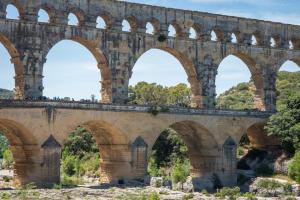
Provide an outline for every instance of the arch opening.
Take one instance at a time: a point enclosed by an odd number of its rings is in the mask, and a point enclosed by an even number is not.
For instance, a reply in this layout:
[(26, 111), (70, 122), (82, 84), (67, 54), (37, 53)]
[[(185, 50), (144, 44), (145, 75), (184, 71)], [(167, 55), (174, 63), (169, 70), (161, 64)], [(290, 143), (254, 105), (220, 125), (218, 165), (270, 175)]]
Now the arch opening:
[(177, 32), (174, 26), (173, 25), (169, 25), (168, 30), (168, 36), (171, 37), (176, 37), (177, 36)]
[(238, 43), (238, 39), (235, 33), (232, 33), (231, 36), (231, 42), (234, 43)]
[[(152, 147), (149, 156), (148, 173), (152, 176), (161, 176), (172, 181), (173, 187), (179, 182), (185, 182), (189, 176), (193, 179), (203, 178), (201, 186), (210, 188), (211, 184), (209, 178), (213, 172), (217, 171), (217, 166), (208, 169), (204, 166), (211, 166), (210, 163), (213, 163), (218, 154), (218, 144), (212, 135), (204, 126), (192, 121), (183, 121), (179, 122), (176, 122), (160, 133)], [(197, 189), (204, 189), (202, 188), (194, 188)]]
[(151, 35), (155, 34), (155, 29), (152, 23), (151, 22), (147, 22), (146, 27), (146, 32), (147, 34), (151, 34)]
[(254, 45), (258, 45), (258, 41), (256, 36), (254, 35), (252, 35), (251, 40), (251, 44)]
[[(85, 185), (87, 182), (81, 179), (86, 176), (91, 177), (95, 177), (92, 181), (93, 183), (97, 182), (104, 183), (111, 183), (125, 178), (129, 178), (130, 174), (128, 171), (124, 172), (125, 168), (130, 165), (127, 158), (130, 154), (129, 143), (125, 135), (111, 124), (101, 120), (91, 121), (83, 123), (72, 131), (72, 132), (64, 136), (62, 143), (64, 144), (62, 160), (62, 166), (61, 179), (63, 183), (73, 178), (79, 178), (76, 185), (84, 183)], [(80, 166), (76, 166), (76, 161), (80, 161)], [(126, 166), (124, 164), (128, 162)]]
[[(108, 68), (106, 59), (102, 52), (87, 41), (77, 38), (78, 39), (64, 40), (59, 42), (48, 51), (47, 61), (44, 65), (44, 70), (45, 96), (56, 99), (69, 101), (74, 99), (83, 101), (96, 102), (99, 98), (103, 102), (111, 102), (110, 72)], [(102, 86), (101, 88), (99, 83), (101, 79)], [(74, 55), (82, 55), (79, 57), (74, 57)], [(100, 87), (101, 89), (101, 96), (100, 93)], [(48, 87), (49, 84), (52, 87)]]
[(273, 136), (268, 136), (264, 127), (265, 127), (266, 123), (258, 122), (260, 123), (255, 123), (250, 126), (246, 129), (244, 134), (240, 137), (239, 145), (237, 151), (238, 163), (237, 168), (239, 172), (238, 179), (238, 183), (240, 182), (242, 184), (251, 179), (248, 175), (243, 172), (247, 172), (247, 170), (252, 170), (256, 172), (256, 176), (268, 176), (273, 175), (273, 170), (270, 166), (265, 164), (265, 160), (272, 160), (272, 159), (276, 160), (280, 154), (280, 143), (279, 139)]
[(107, 27), (106, 21), (100, 16), (98, 16), (96, 21), (97, 25), (96, 28), (101, 29), (106, 29)]
[(218, 38), (216, 33), (213, 29), (211, 32), (211, 41), (218, 41)]
[(276, 80), (276, 109), (279, 110), (285, 109), (286, 104), (289, 98), (295, 95), (300, 95), (299, 79), (300, 77), (300, 63), (298, 59), (292, 59), (294, 60), (289, 60), (282, 64), (279, 69), (278, 72)]
[(6, 19), (20, 20), (19, 19), (21, 18), (19, 9), (17, 8), (18, 7), (12, 4), (8, 4), (6, 8)]
[[(192, 63), (181, 54), (173, 49), (164, 48), (162, 49), (151, 49), (141, 55), (133, 67), (129, 82), (130, 88), (129, 87), (130, 94), (129, 98), (131, 103), (138, 104), (150, 104), (169, 105), (186, 106), (191, 105), (192, 107), (196, 107), (200, 106), (198, 100), (200, 91), (198, 82), (195, 70)], [(137, 90), (140, 87), (147, 87), (144, 89), (151, 89), (159, 94), (151, 93), (153, 95), (137, 94), (143, 91)], [(174, 79), (165, 79), (165, 74), (174, 77)], [(182, 94), (177, 96), (172, 93), (177, 90)], [(190, 84), (190, 88), (188, 87), (188, 83)]]
[(192, 39), (197, 39), (198, 35), (197, 37), (197, 32), (196, 31), (192, 26), (189, 30), (189, 38)]
[(128, 20), (124, 19), (122, 23), (122, 31), (127, 32), (131, 32), (132, 29), (130, 23), (129, 24)]
[(219, 66), (218, 74), (216, 78), (217, 108), (228, 109), (241, 110), (248, 109), (255, 109), (264, 110), (265, 108), (263, 98), (263, 78), (260, 72), (256, 67), (254, 60), (245, 55), (241, 54), (232, 54), (223, 59)]
[(38, 22), (46, 23), (50, 23), (50, 17), (47, 11), (43, 9), (40, 9), (38, 13)]
[(14, 80), (15, 74), (14, 66), (11, 62), (11, 57), (9, 53), (5, 47), (1, 42), (1, 39), (0, 42), (0, 53), (2, 56), (0, 62), (0, 93), (1, 91), (0, 99), (13, 99), (14, 97), (15, 79)]
[(68, 25), (71, 26), (79, 26), (80, 25), (79, 22), (79, 18), (73, 13), (69, 13), (68, 18)]
[(278, 46), (277, 45), (276, 41), (274, 37), (271, 37), (270, 40), (270, 46), (274, 48)]

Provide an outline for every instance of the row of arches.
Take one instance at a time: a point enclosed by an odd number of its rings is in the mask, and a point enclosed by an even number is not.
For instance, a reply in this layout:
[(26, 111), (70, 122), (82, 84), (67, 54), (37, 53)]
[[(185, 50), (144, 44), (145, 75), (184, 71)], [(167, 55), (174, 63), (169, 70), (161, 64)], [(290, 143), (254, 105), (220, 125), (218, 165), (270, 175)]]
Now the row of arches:
[[(101, 87), (99, 81), (103, 78), (98, 68), (98, 62), (90, 52), (83, 45), (73, 41), (65, 40), (55, 45), (48, 55), (47, 60), (44, 66), (44, 84), (45, 86), (44, 95), (52, 98), (57, 97), (63, 98), (65, 97), (74, 98), (75, 100), (88, 99), (93, 95), (95, 99), (101, 99), (100, 93)], [(141, 81), (145, 81), (149, 83), (155, 83), (171, 87), (180, 83), (193, 84), (188, 80), (189, 74), (188, 69), (183, 66), (181, 58), (176, 56), (176, 54), (170, 54), (167, 50), (159, 49), (151, 49), (140, 57), (137, 61), (133, 69), (133, 74), (129, 81), (129, 85), (135, 85)], [(248, 82), (253, 78), (251, 74), (255, 74), (251, 65), (243, 55), (230, 55), (223, 60), (218, 68), (218, 73), (216, 77), (216, 91), (217, 95), (221, 94), (240, 83), (244, 82)], [(0, 80), (0, 88), (11, 90), (15, 87), (15, 82), (13, 78), (15, 76), (14, 67), (10, 62), (10, 54), (2, 44), (1, 47), (1, 57), (0, 62), (1, 66), (0, 70), (2, 76)], [(290, 71), (294, 72), (299, 70), (298, 65), (291, 61), (287, 61), (281, 68), (281, 70)], [(166, 73), (175, 78), (169, 79), (165, 78)], [(58, 68), (62, 73), (57, 73)], [(75, 58), (74, 55), (81, 55)], [(64, 53), (69, 51), (69, 54)], [(74, 90), (75, 87), (79, 90)], [(253, 81), (259, 81), (254, 79)], [(78, 92), (80, 90), (80, 96)]]
[[(294, 49), (298, 48), (298, 42), (296, 38), (291, 38), (285, 45), (281, 40), (280, 35), (274, 35), (267, 38), (263, 38), (264, 36), (257, 32), (249, 36), (250, 35), (245, 36), (238, 31), (234, 31), (231, 33), (227, 33), (223, 32), (220, 28), (214, 28), (207, 33), (204, 33), (200, 25), (195, 24), (188, 29), (186, 34), (188, 38), (193, 39), (197, 39), (215, 41), (228, 42), (240, 44), (244, 44), (262, 46), (268, 46), (272, 48), (280, 48), (282, 47), (290, 49)], [(121, 22), (121, 27), (122, 31), (127, 32), (136, 32), (138, 28), (137, 22), (134, 17), (127, 17)], [(113, 23), (108, 14), (104, 14), (97, 17), (94, 23), (96, 28), (103, 29), (110, 29)], [(44, 7), (39, 10), (38, 15), (38, 22), (47, 23), (53, 22), (54, 15), (50, 8)], [(73, 26), (81, 26), (84, 21), (84, 16), (79, 12), (70, 12), (68, 15), (68, 19), (67, 24)], [(175, 22), (168, 26), (168, 37), (180, 37), (184, 36), (184, 30)], [(159, 21), (154, 19), (149, 21), (145, 25), (145, 33), (150, 34), (157, 34), (159, 29)], [(7, 7), (7, 12), (6, 19), (20, 19), (22, 18), (19, 10), (14, 5), (10, 4)], [(207, 38), (202, 36), (207, 34)]]
[[(36, 146), (36, 152), (38, 156), (39, 148), (43, 149), (41, 157), (43, 157), (43, 164), (35, 163), (42, 168), (41, 173), (48, 176), (43, 177), (43, 181), (55, 182), (59, 180), (59, 175), (61, 151), (65, 144), (60, 144), (60, 142), (68, 142), (68, 135), (72, 136), (71, 145), (76, 145), (75, 137), (82, 137), (90, 139), (89, 133), (95, 142), (97, 148), (100, 155), (100, 161), (101, 178), (106, 177), (106, 180), (102, 179), (103, 182), (112, 181), (115, 177), (115, 170), (120, 170), (116, 165), (110, 170), (105, 171), (107, 161), (114, 160), (122, 161), (122, 155), (128, 155), (124, 151), (126, 148), (122, 150), (118, 145), (130, 146), (131, 161), (131, 168), (137, 172), (133, 174), (142, 177), (146, 174), (147, 166), (152, 150), (160, 151), (159, 146), (157, 143), (166, 130), (171, 129), (176, 136), (187, 148), (186, 157), (189, 161), (190, 175), (194, 177), (209, 175), (213, 172), (218, 172), (222, 168), (222, 172), (229, 175), (236, 170), (237, 165), (236, 160), (237, 156), (236, 153), (237, 145), (242, 138), (243, 133), (225, 138), (223, 142), (218, 142), (211, 132), (205, 128), (202, 124), (192, 121), (182, 121), (171, 124), (167, 129), (160, 133), (153, 133), (155, 139), (153, 144), (142, 137), (138, 136), (131, 141), (119, 130), (112, 125), (104, 121), (92, 121), (80, 125), (81, 131), (65, 133), (62, 140), (51, 135), (44, 141), (42, 145), (37, 145), (37, 140), (25, 127), (14, 121), (4, 119), (0, 119), (0, 133), (8, 138), (14, 159), (14, 174), (17, 179), (16, 182), (22, 184), (27, 182), (36, 171), (32, 172), (27, 171), (26, 164), (30, 164), (31, 156), (35, 156), (25, 154), (25, 150), (26, 146)], [(266, 137), (256, 137), (263, 133), (252, 132), (258, 128), (264, 126), (260, 124), (255, 124), (245, 129), (253, 146), (257, 146), (256, 143), (263, 144), (261, 140), (265, 141)], [(21, 162), (23, 168), (17, 167)], [(216, 161), (219, 159), (225, 159), (221, 162)], [(221, 149), (223, 155), (219, 155)], [(115, 145), (116, 149), (110, 147)], [(38, 174), (36, 177), (41, 178)], [(51, 159), (47, 159), (49, 155)], [(222, 163), (223, 166), (218, 166)], [(85, 147), (78, 147), (79, 149)], [(80, 134), (84, 132), (84, 135)]]

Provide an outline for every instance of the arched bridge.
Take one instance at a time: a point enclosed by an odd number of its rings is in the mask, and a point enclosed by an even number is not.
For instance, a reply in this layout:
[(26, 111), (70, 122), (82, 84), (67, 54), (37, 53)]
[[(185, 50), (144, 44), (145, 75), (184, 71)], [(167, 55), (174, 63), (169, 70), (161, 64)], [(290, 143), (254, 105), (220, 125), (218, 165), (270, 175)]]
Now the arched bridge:
[[(43, 96), (43, 89), (48, 86), (43, 84), (43, 68), (48, 53), (54, 45), (63, 40), (73, 40), (85, 46), (96, 58), (102, 79), (101, 84), (102, 104), (87, 104), (75, 102), (46, 102), (0, 101), (0, 132), (5, 134), (10, 142), (15, 160), (15, 180), (22, 184), (33, 181), (41, 184), (58, 182), (61, 150), (68, 134), (78, 126), (86, 127), (95, 137), (101, 153), (102, 181), (111, 182), (123, 179), (141, 178), (145, 175), (150, 150), (163, 129), (170, 127), (176, 130), (187, 144), (193, 180), (201, 187), (211, 187), (210, 177), (213, 173), (218, 174), (224, 186), (235, 185), (236, 178), (236, 145), (244, 133), (248, 133), (253, 147), (262, 148), (279, 144), (275, 139), (266, 136), (263, 127), (276, 105), (276, 76), (281, 65), (289, 59), (300, 65), (300, 26), (199, 12), (153, 6), (110, 0), (62, 0), (58, 1), (42, 0), (0, 0), (0, 42), (7, 48), (15, 69), (15, 80), (16, 100), (32, 99)], [(128, 94), (128, 85), (136, 61), (144, 53), (154, 48), (169, 52), (180, 61), (186, 72), (191, 88), (192, 99), (191, 108), (179, 108), (171, 107), (168, 112), (154, 116), (147, 112), (150, 107), (126, 105)], [(256, 88), (256, 107), (267, 112), (247, 111), (230, 111), (214, 110), (216, 93), (215, 88), (215, 81), (219, 65), (223, 59), (230, 55), (235, 55), (246, 63), (252, 75), (252, 79)], [(18, 9), (20, 16), (19, 20), (6, 19), (6, 8), (10, 3)], [(38, 22), (38, 13), (41, 8), (49, 14), (49, 23)], [(76, 26), (68, 25), (68, 13), (76, 14), (79, 22)], [(96, 28), (96, 20), (100, 15), (106, 23), (106, 29)], [(122, 31), (122, 22), (126, 18), (131, 28), (129, 32)], [(168, 28), (171, 24), (177, 32), (174, 37), (168, 36)], [(153, 33), (146, 33), (146, 23), (152, 23)], [(189, 38), (189, 32), (192, 27), (196, 32), (196, 39)], [(212, 41), (211, 35), (212, 31), (217, 35), (216, 41)]]
[[(278, 70), (285, 61), (291, 60), (298, 64), (300, 63), (299, 39), (300, 27), (293, 25), (206, 13), (138, 4), (112, 0), (95, 0), (71, 1), (63, 0), (54, 2), (49, 0), (0, 0), (0, 40), (8, 50), (15, 66), (15, 84), (19, 94), (19, 98), (32, 97), (38, 97), (43, 95), (43, 89), (48, 86), (43, 84), (43, 66), (46, 61), (46, 57), (50, 49), (61, 40), (71, 40), (81, 43), (92, 53), (97, 60), (102, 79), (101, 83), (102, 103), (125, 103), (128, 97), (128, 84), (135, 63), (140, 56), (147, 51), (154, 48), (161, 49), (172, 54), (180, 61), (186, 72), (191, 87), (192, 101), (192, 107), (211, 108), (215, 107), (215, 80), (220, 62), (228, 55), (235, 55), (246, 63), (251, 73), (256, 89), (256, 107), (263, 110), (274, 110), (276, 102), (276, 92), (275, 83)], [(7, 4), (12, 4), (19, 10), (20, 20), (7, 20), (5, 11)], [(49, 23), (38, 22), (38, 13), (41, 8), (49, 14)], [(68, 26), (68, 16), (70, 12), (76, 15), (79, 22), (77, 26)], [(99, 16), (103, 18), (106, 24), (106, 29), (96, 29), (96, 20)], [(125, 18), (131, 26), (130, 32), (122, 32), (122, 22)], [(176, 29), (176, 34), (173, 38), (168, 36), (168, 28), (171, 24)], [(146, 33), (146, 23), (151, 23), (153, 27), (153, 34)], [(196, 39), (189, 38), (190, 28), (196, 30)], [(210, 39), (212, 31), (218, 36), (215, 42)], [(236, 41), (231, 40), (234, 36)]]
[(123, 179), (143, 179), (146, 175), (147, 164), (150, 156), (152, 147), (159, 136), (165, 129), (172, 128), (179, 134), (187, 146), (191, 166), (191, 175), (197, 186), (203, 188), (212, 188), (211, 178), (212, 174), (217, 174), (224, 185), (231, 186), (236, 184), (236, 159), (236, 151), (237, 145), (244, 134), (247, 133), (253, 147), (265, 149), (278, 144), (276, 139), (266, 136), (263, 127), (271, 113), (254, 111), (238, 111), (214, 110), (171, 107), (165, 112), (155, 116), (148, 112), (151, 107), (143, 106), (131, 106), (108, 104), (100, 104), (73, 102), (39, 102), (17, 101), (0, 101), (0, 132), (5, 134), (9, 140), (15, 161), (14, 167), (15, 179), (18, 183), (23, 184), (30, 182), (35, 182), (41, 185), (54, 183), (58, 183), (60, 179), (60, 158), (61, 150), (69, 134), (79, 126), (86, 128), (94, 137), (99, 147), (101, 158), (100, 164), (101, 168), (101, 182), (113, 182)]

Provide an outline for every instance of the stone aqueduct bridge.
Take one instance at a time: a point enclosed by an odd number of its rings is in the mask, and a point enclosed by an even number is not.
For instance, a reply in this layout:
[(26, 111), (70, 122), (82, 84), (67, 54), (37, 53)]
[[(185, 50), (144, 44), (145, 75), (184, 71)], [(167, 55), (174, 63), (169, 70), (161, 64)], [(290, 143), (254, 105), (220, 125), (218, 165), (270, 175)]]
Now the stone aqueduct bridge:
[[(86, 104), (37, 102), (33, 103), (20, 101), (0, 103), (0, 129), (9, 139), (15, 160), (15, 180), (22, 184), (31, 181), (39, 183), (51, 183), (59, 181), (59, 162), (61, 145), (63, 145), (68, 133), (80, 125), (85, 127), (95, 136), (101, 152), (102, 181), (115, 181), (119, 179), (140, 178), (144, 177), (150, 150), (161, 131), (168, 127), (172, 127), (182, 136), (188, 147), (194, 181), (199, 181), (202, 186), (209, 186), (209, 177), (213, 172), (219, 175), (224, 185), (233, 185), (236, 174), (236, 145), (243, 134), (247, 131), (253, 145), (262, 148), (272, 144), (270, 139), (263, 134), (263, 125), (269, 116), (268, 112), (237, 112), (213, 110), (215, 103), (215, 79), (220, 62), (228, 55), (235, 55), (244, 61), (251, 72), (256, 88), (256, 106), (262, 110), (275, 111), (276, 95), (275, 83), (278, 70), (285, 61), (290, 60), (300, 64), (300, 27), (292, 25), (198, 12), (108, 0), (0, 0), (0, 42), (6, 47), (12, 58), (15, 69), (15, 86), (18, 93), (17, 98), (21, 99), (42, 96), (44, 87), (43, 82), (43, 67), (48, 53), (55, 44), (66, 39), (78, 42), (86, 47), (96, 58), (102, 79), (101, 84), (102, 102), (111, 104)], [(178, 110), (171, 108), (170, 112), (161, 114), (155, 117), (146, 112), (147, 107), (118, 106), (114, 103), (125, 104), (128, 96), (128, 84), (135, 63), (141, 55), (153, 47), (169, 52), (179, 60), (184, 68), (191, 86), (192, 106), (203, 109), (186, 109)], [(7, 20), (5, 11), (8, 3), (16, 6), (20, 14), (20, 20)], [(50, 19), (49, 23), (41, 23), (37, 21), (39, 8), (48, 12)], [(68, 26), (68, 13), (74, 13), (79, 20), (78, 26)], [(106, 21), (106, 29), (96, 29), (96, 20), (99, 15)], [(122, 32), (122, 22), (124, 18), (130, 23), (131, 32)], [(168, 37), (168, 25), (173, 25), (176, 30), (176, 37)], [(151, 22), (154, 28), (153, 34), (146, 34), (146, 22)], [(189, 31), (192, 26), (197, 32), (196, 39), (189, 39)], [(210, 35), (213, 30), (217, 36), (217, 41), (211, 41)], [(270, 42), (272, 37), (277, 45), (272, 48)], [(252, 35), (256, 38), (257, 44), (252, 46)], [(237, 43), (232, 42), (232, 33), (237, 37)], [(289, 48), (291, 42), (294, 49)]]
[(213, 173), (217, 174), (224, 185), (231, 186), (236, 184), (236, 168), (237, 164), (236, 155), (236, 145), (244, 134), (248, 134), (252, 145), (258, 148), (268, 148), (277, 145), (276, 140), (265, 135), (263, 131), (263, 126), (271, 113), (252, 111), (229, 111), (170, 107), (168, 112), (162, 113), (155, 116), (148, 112), (149, 106), (136, 106), (108, 104), (88, 104), (72, 102), (67, 103), (59, 102), (42, 102), (8, 101), (1, 100), (0, 105), (0, 132), (5, 134), (9, 140), (15, 161), (14, 168), (15, 182), (21, 184), (35, 182), (42, 185), (60, 182), (60, 158), (61, 150), (69, 134), (78, 126), (85, 127), (94, 137), (100, 150), (101, 182), (115, 182), (121, 179), (142, 179), (146, 176), (147, 162), (151, 154), (152, 147), (162, 131), (169, 127), (177, 131), (187, 146), (191, 170), (191, 175), (195, 184), (199, 188), (212, 188), (210, 180)]
[[(0, 0), (0, 40), (8, 50), (15, 66), (15, 85), (25, 97), (35, 97), (42, 96), (44, 87), (43, 82), (43, 66), (46, 61), (46, 56), (53, 46), (64, 39), (72, 40), (80, 43), (90, 50), (98, 62), (98, 66), (102, 77), (101, 85), (102, 101), (106, 103), (125, 103), (128, 96), (128, 85), (134, 65), (140, 56), (150, 49), (156, 48), (169, 52), (179, 60), (184, 68), (191, 86), (193, 107), (211, 108), (215, 107), (215, 79), (219, 65), (224, 58), (229, 55), (235, 55), (245, 62), (251, 72), (256, 88), (256, 106), (261, 109), (271, 110), (275, 109), (276, 98), (275, 85), (278, 70), (286, 60), (291, 60), (300, 64), (300, 26), (242, 18), (176, 9), (167, 8), (110, 0), (27, 0)], [(8, 3), (16, 6), (20, 14), (20, 20), (6, 20), (6, 10)], [(49, 14), (50, 19), (49, 23), (38, 23), (38, 12), (41, 8)], [(68, 26), (68, 13), (74, 13), (79, 21), (78, 26)], [(96, 29), (96, 20), (99, 15), (106, 21), (106, 29)], [(131, 32), (122, 32), (122, 22), (125, 18), (131, 26)], [(176, 30), (176, 37), (168, 37), (168, 25), (173, 25)], [(153, 34), (146, 34), (146, 22), (152, 23), (154, 30)], [(195, 29), (197, 35), (196, 39), (189, 39), (189, 32), (191, 27)], [(217, 41), (211, 41), (211, 34), (213, 30), (217, 36)], [(252, 35), (257, 39), (257, 45), (251, 45)], [(237, 37), (237, 43), (232, 43), (232, 33)], [(271, 37), (275, 42), (275, 46), (271, 47)], [(291, 42), (294, 49), (289, 49)]]

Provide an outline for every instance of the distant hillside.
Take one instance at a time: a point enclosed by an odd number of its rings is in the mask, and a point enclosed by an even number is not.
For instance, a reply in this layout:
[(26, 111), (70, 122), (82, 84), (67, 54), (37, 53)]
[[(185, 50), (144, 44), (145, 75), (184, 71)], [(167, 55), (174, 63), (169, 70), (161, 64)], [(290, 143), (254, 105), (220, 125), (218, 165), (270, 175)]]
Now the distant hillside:
[(3, 89), (0, 88), (0, 99), (13, 99), (14, 94), (13, 93), (13, 92), (9, 90)]
[[(217, 99), (217, 107), (227, 109), (252, 109), (254, 106), (254, 95), (255, 87), (252, 81), (246, 83), (241, 83), (220, 95)], [(285, 103), (288, 97), (292, 95), (300, 95), (300, 72), (289, 72), (283, 71), (279, 72), (277, 81), (276, 85), (277, 89), (277, 110), (283, 109)]]

